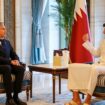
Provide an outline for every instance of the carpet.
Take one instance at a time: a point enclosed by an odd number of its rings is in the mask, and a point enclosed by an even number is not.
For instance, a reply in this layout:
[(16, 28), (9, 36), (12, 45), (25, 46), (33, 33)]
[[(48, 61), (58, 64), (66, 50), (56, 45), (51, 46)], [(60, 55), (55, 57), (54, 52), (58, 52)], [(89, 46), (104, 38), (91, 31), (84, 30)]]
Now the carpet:
[[(58, 95), (60, 94), (56, 94), (56, 103), (52, 103), (52, 93), (48, 93), (44, 94), (46, 93), (42, 94), (38, 94), (32, 96), (34, 97), (32, 99), (28, 99), (30, 100), (26, 103), (29, 105), (64, 105), (65, 102), (69, 101), (69, 100), (71, 96), (70, 92), (68, 95), (65, 91), (65, 93)], [(6, 97), (5, 99), (5, 94), (1, 94), (3, 95), (0, 95), (0, 105), (5, 105)], [(19, 97), (24, 101), (26, 101), (26, 99), (25, 92), (22, 92)]]
[[(51, 93), (43, 94), (38, 94), (34, 95), (32, 99), (28, 99), (30, 100), (26, 103), (29, 105), (64, 105), (64, 103), (69, 101), (72, 97), (72, 94), (69, 92), (65, 92), (61, 94), (59, 95), (60, 94), (56, 94), (56, 103), (52, 103), (52, 94)], [(105, 101), (104, 100), (93, 97), (92, 102), (92, 104), (90, 105), (105, 105)], [(0, 95), (0, 105), (5, 105), (6, 97), (5, 99), (5, 94), (1, 94), (3, 95)], [(23, 91), (20, 95), (20, 98), (24, 101), (26, 101), (25, 91), (24, 93)]]
[[(62, 79), (62, 87), (61, 91), (62, 89), (62, 94), (59, 95), (58, 92), (58, 81), (56, 81), (56, 103), (52, 103), (52, 76), (50, 75), (39, 73), (38, 73), (34, 75), (33, 78), (33, 95), (32, 99), (28, 99), (30, 100), (26, 103), (29, 105), (64, 105), (64, 103), (65, 103), (72, 99), (72, 93), (68, 91), (67, 86), (67, 81), (66, 79)], [(92, 99), (91, 105), (105, 105), (105, 101), (100, 99), (98, 99), (94, 97)], [(0, 94), (0, 105), (5, 105), (6, 98), (5, 94)], [(26, 101), (26, 96), (25, 92), (23, 92), (19, 94), (19, 97), (24, 101)]]

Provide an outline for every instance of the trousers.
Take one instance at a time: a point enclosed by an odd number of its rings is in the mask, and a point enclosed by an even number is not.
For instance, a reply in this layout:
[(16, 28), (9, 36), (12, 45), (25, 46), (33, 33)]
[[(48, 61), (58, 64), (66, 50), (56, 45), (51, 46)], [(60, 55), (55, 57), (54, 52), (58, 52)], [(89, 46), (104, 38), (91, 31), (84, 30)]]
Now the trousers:
[[(17, 93), (21, 92), (22, 81), (23, 79), (25, 68), (23, 66), (9, 65), (0, 65), (0, 74), (4, 75), (3, 76), (3, 81), (6, 93), (7, 94), (11, 94), (12, 92)], [(13, 84), (12, 82), (11, 73), (12, 74), (16, 75), (15, 76), (15, 80)]]
[(88, 94), (92, 95), (96, 86), (97, 82), (98, 75), (103, 74), (105, 74), (105, 64), (91, 64), (93, 65), (87, 64), (73, 63), (69, 65), (68, 76), (68, 88), (71, 90), (78, 90), (86, 94), (88, 93)]

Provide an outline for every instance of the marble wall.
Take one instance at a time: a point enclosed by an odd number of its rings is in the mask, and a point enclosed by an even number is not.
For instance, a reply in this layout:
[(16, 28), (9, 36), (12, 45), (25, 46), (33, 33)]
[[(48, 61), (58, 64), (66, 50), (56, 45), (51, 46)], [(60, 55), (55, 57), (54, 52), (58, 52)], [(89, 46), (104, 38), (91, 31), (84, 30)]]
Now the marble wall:
[(104, 22), (105, 24), (105, 0), (90, 0), (90, 5), (91, 3), (90, 7), (91, 7), (90, 22), (91, 26), (90, 24), (91, 28), (91, 33), (93, 37), (93, 41), (96, 47), (98, 47), (100, 42), (103, 37), (103, 26), (102, 26)]
[(16, 13), (15, 18), (16, 21), (15, 22), (16, 38), (16, 51), (18, 54), (21, 60), (22, 61), (26, 63), (29, 63), (30, 61), (31, 44), (31, 32), (32, 18), (31, 3), (31, 1), (29, 0), (15, 0), (15, 5), (16, 3), (15, 10), (15, 15)]
[(15, 44), (15, 14), (14, 9), (15, 11), (15, 1), (13, 0), (7, 0), (9, 1), (5, 0), (4, 1), (4, 23), (6, 27), (7, 33), (7, 35), (8, 41), (9, 39), (14, 49), (16, 47)]
[[(59, 27), (56, 22), (56, 16), (55, 17), (51, 16), (49, 16), (49, 50), (48, 49), (49, 57), (49, 63), (52, 63), (53, 61), (53, 51), (57, 49), (59, 49), (60, 45), (59, 44)], [(55, 13), (57, 16), (58, 13), (55, 11), (54, 10), (52, 7), (52, 5), (57, 5), (55, 1), (56, 0), (49, 0), (49, 15), (52, 13)]]
[[(32, 21), (31, 4), (31, 0), (15, 0), (15, 37), (16, 51), (23, 62), (29, 63), (30, 59), (31, 45), (31, 27)], [(53, 11), (51, 9), (51, 4), (55, 1), (53, 0), (48, 0), (50, 1), (47, 8), (46, 12), (47, 12), (45, 15), (44, 13), (44, 18), (42, 20), (43, 25), (42, 25), (45, 38), (44, 36), (44, 40), (46, 51), (47, 57), (49, 60), (49, 62), (52, 61), (52, 57), (53, 51), (54, 49), (58, 49), (59, 47), (59, 38), (58, 34), (59, 34), (57, 30), (58, 30), (58, 27), (55, 26), (54, 19), (47, 17), (49, 15), (48, 12), (49, 12)], [(98, 46), (100, 41), (103, 37), (102, 36), (102, 29), (103, 29), (102, 25), (105, 21), (105, 11), (104, 13), (105, 7), (105, 0), (90, 0), (90, 5), (91, 9), (90, 16), (90, 22), (91, 34), (93, 38), (93, 41), (96, 47)], [(4, 17), (0, 15), (0, 20), (4, 21)], [(1, 11), (2, 5), (0, 4), (0, 13), (3, 14), (3, 11)], [(2, 0), (0, 0), (0, 3), (1, 3)], [(5, 0), (6, 3), (7, 0)], [(7, 10), (7, 8), (4, 9)], [(7, 7), (10, 8), (12, 7)], [(6, 13), (5, 16), (7, 15)], [(47, 36), (47, 40), (46, 38)], [(10, 39), (12, 39), (11, 37)], [(49, 8), (49, 11), (48, 10)], [(47, 28), (48, 27), (50, 28)]]
[(22, 40), (22, 57), (23, 61), (29, 63), (30, 62), (31, 50), (31, 41), (32, 37), (31, 34), (32, 36), (31, 30), (32, 32), (32, 15), (31, 4), (31, 0), (22, 0), (22, 15), (21, 13), (22, 17), (22, 30), (21, 28), (22, 32), (22, 38), (21, 36)]
[(22, 61), (22, 37), (21, 39), (22, 33), (22, 29), (21, 31), (22, 27), (22, 24), (21, 26), (22, 22), (21, 21), (22, 17), (21, 12), (22, 14), (21, 8), (22, 10), (21, 1), (22, 0), (15, 0), (15, 35), (16, 35), (15, 39), (16, 43), (15, 41), (16, 45), (16, 51)]
[(42, 22), (41, 23), (42, 27), (42, 31), (44, 38), (43, 36), (44, 42), (45, 52), (47, 61), (45, 62), (49, 62), (49, 52), (48, 54), (49, 48), (49, 39), (48, 41), (49, 37), (49, 1), (48, 1), (44, 12), (42, 18)]
[[(90, 26), (91, 30), (92, 40), (95, 47), (98, 48), (98, 47), (100, 43), (100, 42), (104, 36), (103, 33), (103, 23), (105, 23), (105, 0), (90, 0), (90, 5), (91, 9), (89, 10), (91, 10), (90, 15), (90, 24), (91, 28)], [(97, 62), (99, 58), (95, 58), (95, 62)]]

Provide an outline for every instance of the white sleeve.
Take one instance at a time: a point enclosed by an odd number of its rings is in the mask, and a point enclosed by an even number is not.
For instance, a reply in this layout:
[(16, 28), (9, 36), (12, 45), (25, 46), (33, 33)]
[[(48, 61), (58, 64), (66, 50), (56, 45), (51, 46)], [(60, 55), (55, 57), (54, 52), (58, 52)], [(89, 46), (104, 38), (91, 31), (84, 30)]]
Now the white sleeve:
[(94, 48), (93, 44), (88, 41), (87, 41), (83, 43), (83, 47), (89, 51), (92, 55), (96, 56), (100, 56), (100, 48), (96, 49)]

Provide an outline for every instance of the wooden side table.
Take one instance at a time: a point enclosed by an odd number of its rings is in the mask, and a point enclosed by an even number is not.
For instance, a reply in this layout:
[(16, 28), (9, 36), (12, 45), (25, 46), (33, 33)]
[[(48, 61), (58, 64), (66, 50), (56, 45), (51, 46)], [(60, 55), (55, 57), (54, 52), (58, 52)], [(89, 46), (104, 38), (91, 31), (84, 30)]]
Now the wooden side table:
[(52, 87), (53, 99), (53, 103), (55, 103), (55, 86), (56, 76), (60, 77), (59, 78), (59, 94), (61, 94), (61, 75), (65, 73), (67, 74), (68, 72), (68, 67), (57, 66), (55, 67), (51, 65), (53, 64), (40, 64), (38, 65), (30, 65), (28, 66), (31, 73), (31, 87), (30, 96), (32, 99), (32, 81), (33, 71), (44, 73), (47, 73), (52, 75)]

